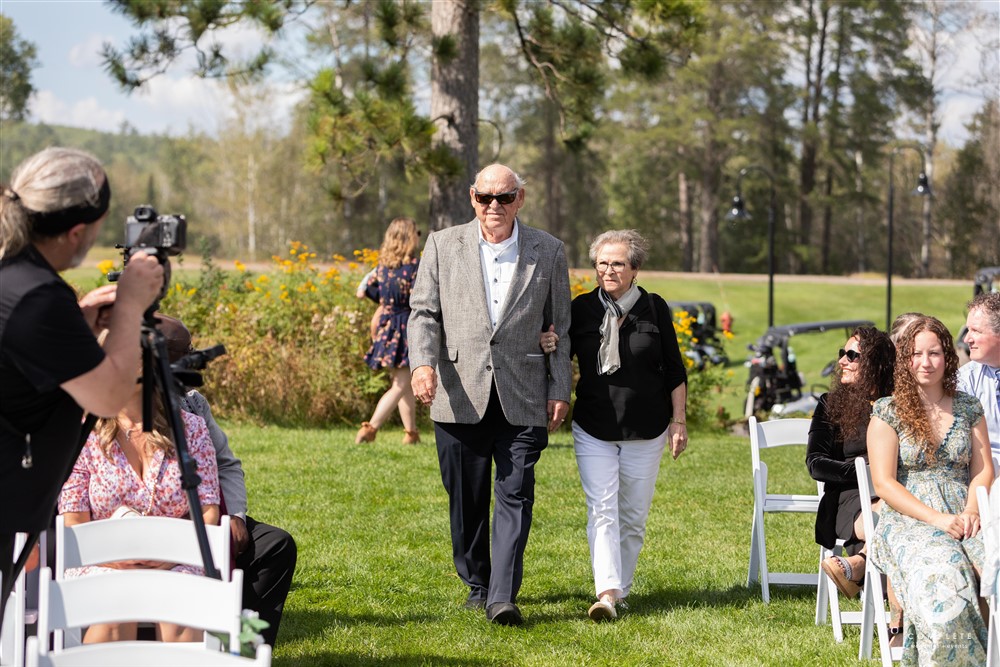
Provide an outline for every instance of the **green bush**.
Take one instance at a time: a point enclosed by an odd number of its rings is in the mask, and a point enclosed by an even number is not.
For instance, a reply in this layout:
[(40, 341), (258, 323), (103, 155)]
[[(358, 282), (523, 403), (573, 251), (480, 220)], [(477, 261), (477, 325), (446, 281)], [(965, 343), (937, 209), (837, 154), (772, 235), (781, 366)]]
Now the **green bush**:
[(228, 416), (275, 424), (322, 426), (338, 423), (355, 423), (368, 416), (385, 387), (385, 372), (372, 372), (361, 360), (370, 343), (368, 328), (375, 304), (355, 297), (356, 285), (377, 259), (373, 251), (357, 251), (356, 263), (335, 255), (333, 268), (323, 269), (316, 265), (316, 254), (303, 244), (292, 242), (287, 256), (273, 256), (273, 270), (256, 274), (237, 261), (235, 271), (222, 271), (207, 258), (197, 279), (177, 279), (162, 302), (161, 311), (182, 319), (196, 336), (196, 344), (225, 344), (228, 354), (213, 363), (205, 374), (206, 388), (219, 411)]

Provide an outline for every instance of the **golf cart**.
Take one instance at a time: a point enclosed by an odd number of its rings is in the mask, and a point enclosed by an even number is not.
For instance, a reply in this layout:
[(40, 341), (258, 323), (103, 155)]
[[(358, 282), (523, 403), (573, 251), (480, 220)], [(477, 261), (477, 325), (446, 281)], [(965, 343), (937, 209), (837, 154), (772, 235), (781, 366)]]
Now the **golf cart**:
[(716, 322), (716, 311), (714, 305), (708, 302), (669, 302), (672, 313), (683, 311), (695, 319), (692, 329), (692, 346), (686, 353), (687, 357), (691, 358), (697, 369), (703, 369), (707, 363), (718, 365), (727, 365), (729, 360), (724, 351), (722, 342), (719, 337)]
[[(977, 296), (980, 294), (1000, 291), (1000, 267), (985, 267), (979, 269), (975, 275), (973, 297)], [(967, 327), (963, 325), (958, 334), (955, 340), (955, 346), (962, 364), (969, 360), (969, 347), (964, 341), (967, 331)]]
[[(745, 419), (756, 414), (771, 412), (776, 415), (795, 413), (811, 414), (818, 402), (818, 398), (827, 388), (821, 385), (815, 385), (805, 392), (806, 378), (798, 371), (795, 355), (790, 346), (790, 339), (795, 336), (813, 333), (822, 333), (843, 328), (845, 340), (855, 328), (862, 326), (875, 326), (870, 320), (843, 320), (800, 323), (770, 327), (755, 343), (747, 346), (752, 353), (745, 364), (749, 371), (745, 409)], [(827, 378), (833, 371), (838, 360), (833, 360), (822, 370), (821, 375)]]

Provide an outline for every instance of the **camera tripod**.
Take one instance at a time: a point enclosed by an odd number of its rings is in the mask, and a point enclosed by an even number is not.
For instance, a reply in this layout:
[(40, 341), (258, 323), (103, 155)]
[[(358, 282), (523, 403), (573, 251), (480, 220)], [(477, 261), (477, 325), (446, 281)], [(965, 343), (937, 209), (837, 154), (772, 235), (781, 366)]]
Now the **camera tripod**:
[(201, 478), (197, 475), (195, 462), (190, 456), (176, 395), (183, 392), (184, 386), (174, 375), (169, 359), (163, 334), (156, 326), (157, 321), (152, 307), (145, 314), (141, 330), (141, 342), (143, 362), (142, 382), (143, 428), (146, 432), (152, 431), (154, 390), (159, 389), (170, 430), (177, 454), (182, 486), (187, 496), (190, 516), (194, 526), (204, 564), (205, 576), (221, 580), (221, 575), (213, 561), (197, 490)]

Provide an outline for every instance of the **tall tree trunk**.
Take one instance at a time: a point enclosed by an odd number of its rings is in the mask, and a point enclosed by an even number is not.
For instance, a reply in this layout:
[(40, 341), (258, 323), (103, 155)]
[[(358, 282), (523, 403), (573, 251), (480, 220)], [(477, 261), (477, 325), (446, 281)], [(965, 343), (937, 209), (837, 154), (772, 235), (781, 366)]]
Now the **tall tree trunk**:
[[(824, 80), (826, 34), (829, 16), (829, 7), (826, 2), (822, 2), (820, 10), (821, 23), (818, 32), (818, 50), (812, 75), (806, 86), (812, 86), (804, 103), (806, 107), (805, 116), (807, 121), (803, 128), (802, 160), (800, 166), (799, 211), (799, 244), (808, 251), (811, 246), (813, 221), (812, 195), (816, 185), (816, 172), (818, 167), (819, 117)], [(794, 259), (796, 267), (798, 261)]]
[(721, 170), (714, 164), (706, 164), (702, 174), (699, 196), (699, 214), (701, 226), (700, 251), (698, 266), (698, 270), (704, 272), (711, 272), (719, 270), (718, 223), (718, 195), (721, 179)]
[(558, 112), (551, 100), (544, 100), (544, 134), (542, 150), (544, 192), (535, 194), (536, 197), (544, 197), (544, 212), (547, 231), (558, 238), (564, 238), (564, 231), (562, 227), (562, 216), (559, 162), (559, 147), (557, 142), (558, 122)]
[(685, 171), (681, 171), (678, 176), (679, 214), (679, 234), (681, 249), (681, 269), (686, 272), (690, 272), (694, 269), (693, 236), (693, 214), (690, 203), (690, 189)]
[(830, 100), (826, 123), (826, 157), (827, 167), (825, 175), (821, 238), (821, 274), (830, 274), (830, 258), (832, 238), (832, 225), (833, 209), (832, 198), (836, 173), (833, 167), (834, 156), (839, 154), (838, 147), (838, 136), (841, 124), (840, 98), (841, 82), (841, 69), (847, 41), (848, 8), (842, 4), (837, 14), (837, 38), (831, 79)]
[(477, 0), (435, 0), (431, 5), (431, 25), (434, 42), (439, 45), (442, 39), (454, 41), (455, 49), (452, 56), (442, 56), (439, 52), (433, 55), (431, 69), (431, 117), (436, 123), (435, 145), (452, 153), (460, 167), (450, 174), (433, 174), (430, 179), (430, 227), (436, 230), (468, 221), (473, 215), (469, 200), (468, 189), (478, 168), (479, 16), (479, 4)]
[(855, 190), (856, 194), (855, 213), (855, 220), (857, 239), (857, 272), (862, 273), (867, 271), (866, 257), (867, 249), (864, 220), (865, 215), (863, 201), (864, 190), (863, 167), (863, 153), (859, 150), (855, 150), (855, 162), (856, 166), (855, 177)]

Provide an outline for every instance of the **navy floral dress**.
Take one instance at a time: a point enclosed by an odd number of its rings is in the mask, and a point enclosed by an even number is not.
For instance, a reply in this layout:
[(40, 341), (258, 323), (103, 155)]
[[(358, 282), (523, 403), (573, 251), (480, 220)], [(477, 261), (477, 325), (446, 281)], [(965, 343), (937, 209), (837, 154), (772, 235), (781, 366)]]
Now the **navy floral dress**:
[(407, 326), (410, 313), (410, 295), (416, 275), (419, 259), (414, 259), (395, 268), (388, 268), (380, 264), (368, 282), (366, 295), (380, 304), (382, 311), (374, 340), (364, 358), (368, 366), (374, 369), (408, 367)]
[[(904, 647), (902, 662), (904, 666), (985, 665), (987, 629), (978, 607), (979, 589), (975, 568), (983, 568), (985, 555), (982, 530), (973, 538), (958, 541), (934, 526), (901, 514), (886, 504), (881, 513), (870, 545), (871, 555), (876, 567), (889, 577), (904, 609)], [(960, 514), (965, 507), (970, 479), (969, 465), (972, 453), (971, 429), (984, 415), (979, 399), (958, 391), (953, 398), (954, 422), (935, 454), (935, 462), (928, 461), (921, 446), (905, 432), (897, 415), (892, 397), (880, 398), (874, 405), (873, 415), (894, 428), (900, 438), (897, 462), (897, 480), (916, 498), (931, 509), (950, 514)]]

